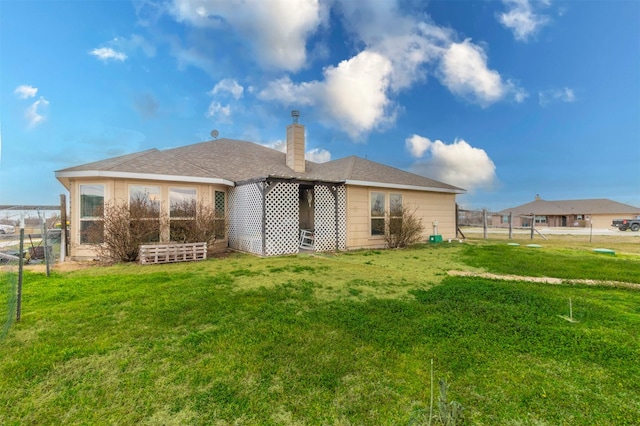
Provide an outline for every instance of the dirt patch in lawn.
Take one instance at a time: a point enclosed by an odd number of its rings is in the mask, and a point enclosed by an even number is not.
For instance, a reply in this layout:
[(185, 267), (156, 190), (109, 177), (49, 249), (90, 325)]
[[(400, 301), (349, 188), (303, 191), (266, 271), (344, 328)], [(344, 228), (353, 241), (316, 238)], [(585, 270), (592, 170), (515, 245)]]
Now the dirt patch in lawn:
[(448, 275), (455, 276), (465, 276), (510, 281), (519, 281), (532, 282), (557, 285), (562, 284), (575, 284), (592, 285), (629, 288), (637, 290), (640, 290), (640, 284), (615, 281), (609, 281), (585, 279), (565, 279), (549, 277), (531, 277), (505, 274), (481, 273), (477, 272), (454, 270), (448, 271)]

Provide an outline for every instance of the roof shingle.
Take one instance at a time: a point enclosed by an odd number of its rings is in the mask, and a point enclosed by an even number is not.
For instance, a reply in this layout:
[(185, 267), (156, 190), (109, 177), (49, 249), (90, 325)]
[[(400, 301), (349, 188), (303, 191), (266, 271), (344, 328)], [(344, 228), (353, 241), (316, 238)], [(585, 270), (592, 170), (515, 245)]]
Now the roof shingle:
[(236, 182), (254, 179), (272, 177), (338, 182), (355, 181), (424, 188), (460, 193), (465, 191), (457, 187), (422, 176), (358, 157), (352, 156), (323, 163), (305, 162), (306, 172), (296, 172), (286, 165), (286, 154), (270, 148), (250, 142), (224, 138), (161, 151), (154, 149), (86, 164), (61, 170), (57, 172), (96, 171), (218, 178)]

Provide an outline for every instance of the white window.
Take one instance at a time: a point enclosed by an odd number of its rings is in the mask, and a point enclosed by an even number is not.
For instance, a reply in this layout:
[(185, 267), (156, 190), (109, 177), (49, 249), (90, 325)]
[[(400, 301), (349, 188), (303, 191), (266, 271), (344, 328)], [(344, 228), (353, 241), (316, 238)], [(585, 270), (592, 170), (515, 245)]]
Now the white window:
[(146, 242), (160, 242), (160, 196), (161, 192), (159, 186), (130, 185), (129, 190), (129, 209), (131, 217), (130, 224), (131, 232)]
[(225, 203), (225, 192), (219, 191), (215, 191), (214, 196), (214, 200), (215, 226), (215, 237), (217, 238), (224, 239), (226, 234), (225, 225), (225, 218), (226, 214)]
[(394, 193), (389, 194), (389, 231), (392, 235), (396, 234), (400, 232), (402, 228), (402, 215), (403, 211), (402, 194)]
[(371, 192), (370, 222), (372, 236), (380, 236), (384, 235), (385, 209), (385, 193), (379, 192)]
[(188, 233), (188, 229), (195, 226), (196, 212), (196, 204), (197, 194), (195, 188), (187, 188), (171, 187), (169, 190), (170, 212), (169, 210), (170, 228), (170, 241), (184, 242)]
[[(370, 227), (372, 236), (382, 236), (385, 232), (385, 225), (386, 217), (388, 214), (390, 231), (392, 232), (402, 226), (403, 199), (402, 194), (396, 193), (389, 193), (387, 197), (387, 193), (381, 192), (371, 192), (370, 196), (371, 201), (370, 210)], [(389, 204), (387, 206), (387, 198)]]
[(79, 186), (80, 198), (80, 244), (98, 244), (104, 242), (104, 208), (105, 188), (103, 184), (82, 184)]

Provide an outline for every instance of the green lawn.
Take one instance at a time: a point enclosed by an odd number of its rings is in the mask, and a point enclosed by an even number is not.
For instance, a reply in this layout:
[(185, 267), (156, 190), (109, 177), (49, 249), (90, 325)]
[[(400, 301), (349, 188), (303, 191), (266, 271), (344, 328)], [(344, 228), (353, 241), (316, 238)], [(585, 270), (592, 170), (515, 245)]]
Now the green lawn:
[[(154, 266), (124, 265), (53, 273), (51, 277), (30, 271), (25, 274), (22, 321), (13, 324), (0, 344), (0, 424), (162, 424), (331, 425), (425, 424), (429, 405), (431, 358), (436, 379), (447, 379), (450, 398), (462, 403), (467, 424), (494, 425), (631, 425), (640, 423), (640, 290), (570, 284), (552, 285), (446, 276), (448, 269), (576, 279), (586, 278), (640, 283), (640, 255), (609, 256), (560, 246), (529, 249), (497, 241), (478, 244), (434, 244), (406, 250), (361, 251), (330, 255), (259, 258), (241, 254), (195, 263)], [(10, 281), (11, 272), (0, 275), (1, 283)], [(575, 322), (568, 321), (570, 298)]]

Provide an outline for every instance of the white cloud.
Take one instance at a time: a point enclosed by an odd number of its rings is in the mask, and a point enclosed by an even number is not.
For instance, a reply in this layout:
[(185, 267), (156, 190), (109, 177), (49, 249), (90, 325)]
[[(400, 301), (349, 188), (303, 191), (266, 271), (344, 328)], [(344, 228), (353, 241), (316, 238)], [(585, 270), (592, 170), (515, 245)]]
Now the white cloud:
[(363, 51), (351, 59), (340, 62), (337, 67), (327, 67), (324, 71), (324, 81), (315, 81), (295, 84), (288, 77), (274, 81), (259, 93), (259, 98), (267, 100), (276, 100), (288, 105), (315, 105), (323, 111), (325, 116), (354, 138), (394, 119), (393, 113), (390, 109), (391, 103), (387, 95), (389, 89), (392, 66), (387, 58), (375, 52)]
[(279, 140), (270, 143), (266, 143), (262, 144), (262, 145), (280, 152), (286, 153), (286, 140)]
[(214, 86), (210, 93), (212, 95), (216, 95), (222, 93), (228, 93), (232, 95), (236, 100), (242, 98), (244, 90), (242, 86), (238, 84), (235, 79), (223, 79)]
[(147, 57), (155, 57), (156, 53), (156, 47), (142, 36), (136, 34), (132, 34), (130, 38), (122, 37), (117, 37), (112, 40), (109, 44), (115, 47), (118, 51), (122, 51), (132, 53), (140, 49)]
[(390, 1), (361, 2), (347, 0), (337, 2), (336, 8), (342, 13), (345, 29), (353, 33), (356, 43), (364, 45), (366, 50), (377, 52), (387, 58), (392, 63), (392, 71), (390, 76), (391, 88), (394, 92), (411, 87), (414, 83), (426, 80), (427, 72), (425, 66), (439, 59), (442, 54), (442, 50), (450, 43), (454, 34), (451, 30), (432, 24), (428, 17), (423, 17), (423, 22), (414, 16), (403, 14), (398, 7), (398, 2)]
[(296, 72), (304, 66), (307, 58), (306, 49), (306, 39), (317, 30), (326, 18), (325, 6), (317, 0), (278, 0), (247, 2), (240, 0), (221, 1), (199, 0), (173, 0), (172, 12), (178, 21), (186, 22), (198, 27), (210, 27), (219, 28), (224, 31), (235, 30), (240, 36), (251, 44), (259, 62), (266, 67)]
[(95, 56), (101, 60), (107, 62), (111, 60), (123, 62), (127, 59), (127, 55), (121, 52), (118, 52), (113, 49), (109, 47), (98, 48), (94, 49), (89, 52), (90, 54)]
[[(460, 42), (454, 30), (436, 25), (428, 16), (407, 12), (409, 3), (398, 1), (355, 2), (348, 0), (273, 0), (247, 3), (243, 0), (216, 1), (212, 0), (171, 0), (170, 13), (178, 21), (202, 31), (194, 37), (199, 43), (183, 49), (180, 39), (172, 38), (169, 42), (180, 66), (195, 65), (214, 75), (218, 68), (211, 58), (216, 47), (203, 41), (211, 38), (211, 30), (225, 32), (225, 38), (238, 42), (239, 47), (248, 45), (257, 63), (267, 70), (283, 70), (289, 72), (255, 88), (249, 87), (245, 90), (263, 101), (276, 101), (292, 107), (309, 106), (316, 109), (316, 114), (324, 124), (338, 127), (355, 140), (369, 132), (384, 128), (394, 122), (399, 106), (393, 101), (401, 91), (413, 89), (417, 84), (425, 82), (430, 73), (434, 73), (453, 94), (485, 107), (498, 101), (509, 100), (521, 102), (529, 95), (513, 81), (504, 79), (497, 70), (488, 69), (485, 50), (467, 40)], [(345, 42), (355, 54), (339, 62), (325, 65), (322, 78), (304, 81), (294, 74), (310, 62), (306, 44), (312, 36), (325, 27), (329, 14), (333, 12), (349, 37)], [(236, 81), (226, 79), (219, 82), (209, 94), (231, 93), (238, 100), (245, 91)], [(321, 51), (325, 40), (320, 36), (309, 49)], [(322, 60), (329, 56), (311, 54), (314, 60)]]
[(314, 162), (318, 163), (322, 163), (327, 162), (331, 160), (331, 154), (328, 150), (318, 148), (314, 148), (306, 152), (305, 159)]
[(503, 99), (510, 93), (516, 101), (522, 102), (526, 96), (526, 92), (510, 80), (505, 82), (497, 71), (489, 69), (487, 65), (487, 56), (484, 50), (467, 39), (460, 43), (452, 43), (448, 48), (442, 59), (439, 69), (439, 77), (442, 83), (453, 93), (472, 102), (485, 106)]
[[(321, 163), (327, 162), (331, 160), (331, 153), (325, 149), (317, 148), (309, 150), (305, 153), (305, 159), (312, 162)], [(279, 140), (274, 142), (262, 144), (264, 146), (271, 148), (280, 152), (286, 153), (286, 140)]]
[(323, 109), (333, 117), (350, 136), (355, 137), (376, 127), (393, 118), (387, 114), (391, 102), (387, 96), (392, 68), (391, 62), (385, 57), (375, 52), (363, 51), (353, 58), (341, 62), (338, 66), (325, 69), (325, 85)]
[(229, 105), (224, 106), (218, 102), (215, 101), (211, 102), (205, 115), (209, 118), (215, 119), (221, 122), (230, 122), (231, 110)]
[(287, 76), (281, 78), (268, 83), (265, 88), (258, 93), (259, 98), (265, 100), (276, 100), (281, 102), (286, 105), (296, 105), (303, 106), (316, 104), (318, 99), (321, 95), (323, 83), (318, 81), (306, 82), (296, 84)]
[[(447, 144), (439, 140), (434, 141), (415, 134), (406, 139), (406, 146), (413, 157), (421, 159), (415, 162), (411, 168), (413, 172), (426, 176), (466, 189), (470, 192), (480, 188), (491, 188), (497, 179), (495, 171), (496, 167), (494, 163), (483, 149), (473, 147), (461, 139), (456, 139), (452, 144)], [(428, 152), (427, 158), (422, 159)]]
[(26, 99), (34, 97), (37, 94), (38, 88), (28, 85), (20, 85), (14, 90), (14, 94), (20, 99)]
[(576, 97), (572, 88), (565, 87), (561, 89), (554, 89), (542, 91), (538, 93), (539, 99), (539, 104), (543, 106), (547, 105), (553, 102), (565, 102), (570, 103), (575, 101)]
[(29, 127), (34, 127), (40, 123), (45, 120), (45, 112), (50, 102), (45, 99), (42, 95), (39, 99), (34, 102), (26, 109), (25, 114)]
[(547, 1), (539, 1), (534, 3), (527, 0), (502, 0), (507, 8), (507, 11), (498, 15), (499, 22), (509, 29), (513, 31), (515, 39), (521, 41), (526, 41), (535, 34), (545, 25), (549, 22), (549, 17), (535, 12), (533, 6), (545, 6), (550, 3)]

